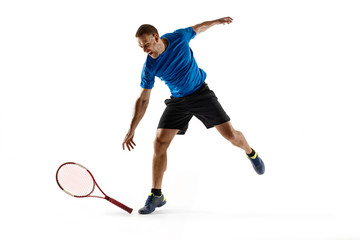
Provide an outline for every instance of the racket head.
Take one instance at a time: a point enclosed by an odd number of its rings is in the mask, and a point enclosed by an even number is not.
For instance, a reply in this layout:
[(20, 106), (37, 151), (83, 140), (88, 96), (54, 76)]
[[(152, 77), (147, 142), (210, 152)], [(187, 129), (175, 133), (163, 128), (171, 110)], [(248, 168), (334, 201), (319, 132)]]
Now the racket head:
[(71, 196), (80, 198), (83, 197), (88, 197), (94, 191), (95, 187), (95, 181), (93, 177), (89, 171), (83, 166), (77, 163), (72, 162), (68, 162), (61, 165), (58, 169), (56, 173), (56, 180), (59, 187), (66, 193)]

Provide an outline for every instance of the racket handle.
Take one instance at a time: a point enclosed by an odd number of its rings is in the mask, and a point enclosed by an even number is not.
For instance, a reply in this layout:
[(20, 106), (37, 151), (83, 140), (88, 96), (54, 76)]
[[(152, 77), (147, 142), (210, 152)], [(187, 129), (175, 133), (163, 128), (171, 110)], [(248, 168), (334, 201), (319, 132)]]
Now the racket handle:
[(121, 208), (126, 211), (127, 211), (130, 215), (133, 210), (134, 209), (130, 208), (114, 199), (107, 196), (106, 199), (107, 200), (113, 204)]

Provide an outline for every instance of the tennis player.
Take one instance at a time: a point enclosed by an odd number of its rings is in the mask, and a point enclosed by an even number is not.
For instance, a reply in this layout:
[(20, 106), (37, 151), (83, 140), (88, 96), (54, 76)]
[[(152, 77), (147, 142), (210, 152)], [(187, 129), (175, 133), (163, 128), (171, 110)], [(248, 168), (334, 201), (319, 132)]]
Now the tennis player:
[(153, 212), (155, 208), (163, 206), (166, 202), (165, 198), (161, 191), (163, 176), (167, 166), (167, 150), (172, 140), (176, 134), (185, 134), (190, 120), (195, 116), (208, 128), (215, 127), (225, 139), (229, 140), (232, 144), (244, 150), (251, 162), (256, 172), (261, 175), (266, 170), (263, 162), (255, 150), (251, 148), (242, 133), (234, 129), (227, 114), (222, 107), (214, 93), (205, 82), (206, 72), (198, 66), (194, 58), (192, 50), (189, 45), (190, 40), (211, 27), (220, 24), (230, 24), (234, 20), (230, 17), (225, 17), (216, 20), (203, 22), (194, 26), (177, 30), (172, 33), (168, 33), (160, 37), (156, 27), (147, 24), (141, 25), (136, 33), (136, 37), (141, 48), (148, 55), (142, 70), (141, 79), (141, 92), (135, 103), (135, 111), (128, 131), (122, 144), (124, 151), (126, 146), (130, 152), (136, 145), (134, 139), (135, 130), (143, 117), (148, 106), (151, 90), (154, 85), (155, 77), (159, 78), (166, 83), (170, 90), (171, 97), (165, 100), (166, 107), (160, 119), (154, 143), (154, 149), (152, 171), (152, 188), (144, 207), (139, 210), (139, 214), (148, 214)]

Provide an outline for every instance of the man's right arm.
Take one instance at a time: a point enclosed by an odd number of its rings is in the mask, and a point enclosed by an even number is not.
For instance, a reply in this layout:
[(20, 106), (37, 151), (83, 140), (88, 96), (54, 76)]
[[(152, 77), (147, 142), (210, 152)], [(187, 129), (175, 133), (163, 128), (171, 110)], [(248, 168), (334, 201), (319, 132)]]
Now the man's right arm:
[(123, 145), (123, 150), (125, 150), (125, 144), (129, 151), (131, 150), (130, 148), (134, 149), (134, 145), (135, 147), (136, 145), (133, 140), (134, 134), (135, 134), (135, 130), (143, 117), (146, 111), (149, 102), (151, 91), (151, 89), (147, 89), (143, 88), (140, 95), (136, 101), (134, 115), (131, 122), (129, 130), (123, 142), (122, 147)]

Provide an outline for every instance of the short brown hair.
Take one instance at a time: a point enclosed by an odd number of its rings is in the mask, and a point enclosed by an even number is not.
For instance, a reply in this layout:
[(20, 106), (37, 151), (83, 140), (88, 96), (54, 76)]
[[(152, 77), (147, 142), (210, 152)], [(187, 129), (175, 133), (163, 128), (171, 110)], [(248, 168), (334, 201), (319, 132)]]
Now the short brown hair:
[(149, 24), (144, 24), (142, 25), (138, 28), (138, 29), (136, 33), (136, 36), (137, 38), (143, 35), (143, 34), (147, 34), (151, 35), (155, 34), (159, 35), (157, 29), (153, 26)]

